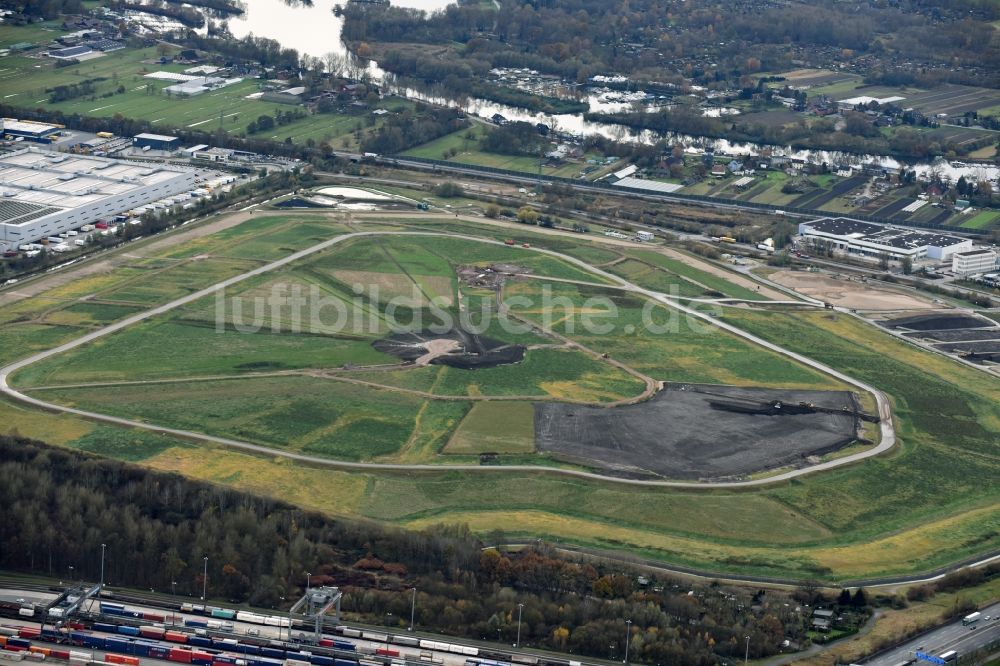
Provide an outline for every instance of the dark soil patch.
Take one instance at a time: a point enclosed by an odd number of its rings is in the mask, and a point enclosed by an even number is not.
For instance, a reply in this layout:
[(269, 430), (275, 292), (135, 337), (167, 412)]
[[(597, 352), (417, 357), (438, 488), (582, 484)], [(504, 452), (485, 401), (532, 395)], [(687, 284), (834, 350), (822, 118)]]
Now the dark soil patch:
[(927, 314), (891, 319), (881, 323), (888, 328), (905, 329), (916, 331), (932, 331), (952, 329), (983, 328), (993, 326), (994, 323), (975, 316), (960, 314)]
[[(776, 467), (807, 464), (807, 457), (832, 452), (855, 440), (858, 427), (855, 397), (849, 392), (788, 390), (701, 385), (671, 385), (647, 402), (614, 408), (587, 407), (557, 403), (535, 404), (535, 446), (560, 458), (601, 469), (614, 476), (633, 477), (655, 476), (678, 479), (711, 479), (739, 477)], [(831, 414), (814, 408), (833, 410)]]
[(936, 348), (948, 353), (967, 354), (1000, 354), (1000, 341), (968, 341), (964, 342), (955, 342), (935, 345)]
[(978, 328), (974, 329), (963, 329), (906, 333), (905, 335), (909, 337), (914, 337), (925, 338), (945, 343), (950, 342), (989, 340), (1000, 340), (1000, 328)]
[(412, 362), (428, 353), (427, 343), (433, 340), (453, 340), (459, 343), (456, 350), (434, 358), (430, 363), (465, 369), (487, 368), (516, 363), (523, 360), (526, 348), (524, 345), (507, 343), (459, 329), (453, 329), (442, 333), (427, 331), (413, 332), (399, 331), (372, 343), (377, 350), (407, 361)]

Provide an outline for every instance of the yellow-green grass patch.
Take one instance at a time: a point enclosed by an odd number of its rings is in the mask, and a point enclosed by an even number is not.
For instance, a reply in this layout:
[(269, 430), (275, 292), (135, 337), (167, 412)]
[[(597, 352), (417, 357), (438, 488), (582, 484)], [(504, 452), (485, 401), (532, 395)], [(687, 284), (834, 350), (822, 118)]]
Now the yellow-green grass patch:
[(508, 454), (519, 453), (532, 453), (534, 449), (534, 406), (529, 402), (497, 401), (477, 402), (460, 425), (444, 449), (444, 453), (453, 454), (478, 454), (491, 452)]

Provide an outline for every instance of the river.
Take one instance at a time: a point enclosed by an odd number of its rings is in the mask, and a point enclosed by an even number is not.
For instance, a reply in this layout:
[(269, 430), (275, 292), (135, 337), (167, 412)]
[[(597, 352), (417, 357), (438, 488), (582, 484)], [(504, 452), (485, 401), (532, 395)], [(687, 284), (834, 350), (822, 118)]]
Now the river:
[[(315, 0), (311, 6), (282, 0), (245, 0), (246, 12), (227, 21), (229, 30), (238, 39), (250, 34), (275, 40), (285, 47), (297, 49), (298, 53), (320, 58), (329, 53), (345, 56), (349, 55), (341, 39), (343, 19), (333, 14), (334, 0)], [(398, 85), (392, 75), (382, 71), (373, 60), (368, 66), (368, 75), (391, 93), (436, 104), (462, 108), (465, 112), (484, 118), (498, 114), (510, 120), (547, 124), (554, 130), (580, 136), (600, 135), (617, 141), (650, 144), (662, 139), (663, 135), (650, 131), (634, 131), (621, 125), (587, 122), (581, 114), (544, 114), (473, 98), (459, 101), (452, 98)], [(777, 155), (799, 158), (815, 163), (857, 164), (875, 162), (894, 169), (904, 165), (889, 156), (848, 154), (826, 151), (802, 150), (748, 143), (743, 144), (710, 138), (672, 134), (667, 137), (672, 142), (681, 144), (690, 151), (711, 150), (719, 154), (738, 156), (756, 154), (767, 148)], [(968, 179), (997, 181), (1000, 176), (1000, 166), (953, 163), (940, 159), (933, 162), (904, 163), (906, 167), (913, 169), (921, 176), (937, 173), (954, 181), (963, 175)], [(448, 6), (452, 0), (391, 0), (393, 5), (433, 12)], [(610, 112), (628, 109), (630, 104), (602, 101), (596, 93), (585, 96), (592, 110)]]

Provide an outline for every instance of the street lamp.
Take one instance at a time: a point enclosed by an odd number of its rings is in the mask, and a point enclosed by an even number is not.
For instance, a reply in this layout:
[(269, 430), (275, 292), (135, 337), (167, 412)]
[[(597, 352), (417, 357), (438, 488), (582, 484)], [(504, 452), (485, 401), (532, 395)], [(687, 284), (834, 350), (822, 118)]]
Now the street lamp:
[(630, 619), (626, 619), (626, 623), (627, 627), (625, 645), (624, 664), (628, 664), (629, 638), (630, 640), (630, 629), (632, 621)]
[(748, 662), (749, 644), (750, 640), (750, 636), (748, 635), (745, 637), (746, 641), (745, 662), (745, 666)]
[(172, 581), (171, 584), (172, 590), (172, 594), (175, 598), (176, 596), (176, 581)]
[(69, 581), (67, 581), (71, 584), (72, 584), (74, 568), (74, 566), (70, 565), (68, 567), (69, 573), (68, 577)]
[(411, 614), (409, 630), (411, 633), (414, 629), (415, 603), (417, 588), (413, 586), (412, 590), (411, 603)]
[(103, 590), (104, 582), (105, 556), (106, 544), (102, 542), (101, 547), (101, 555), (100, 578), (100, 589)]
[(522, 613), (524, 605), (523, 603), (518, 603), (518, 615), (517, 636), (514, 648), (519, 648), (520, 639), (521, 623)]
[(306, 592), (308, 593), (310, 589), (311, 579), (311, 574), (310, 572), (306, 572), (307, 579), (307, 583)]
[(208, 555), (203, 558), (204, 562), (203, 585), (203, 592), (201, 598), (203, 600), (205, 600), (207, 595), (207, 579)]

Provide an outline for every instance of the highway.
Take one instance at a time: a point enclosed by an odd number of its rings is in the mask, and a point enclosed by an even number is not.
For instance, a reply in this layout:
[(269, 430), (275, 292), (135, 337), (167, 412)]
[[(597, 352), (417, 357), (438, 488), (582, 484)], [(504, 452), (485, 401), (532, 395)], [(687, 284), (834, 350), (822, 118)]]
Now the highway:
[[(914, 659), (917, 650), (936, 656), (948, 651), (954, 650), (958, 652), (960, 664), (962, 656), (1000, 640), (1000, 603), (995, 603), (981, 610), (982, 616), (990, 616), (990, 620), (982, 619), (971, 628), (963, 625), (960, 619), (943, 626), (862, 662), (866, 666), (895, 666)], [(917, 661), (917, 664), (930, 664), (930, 662)]]

